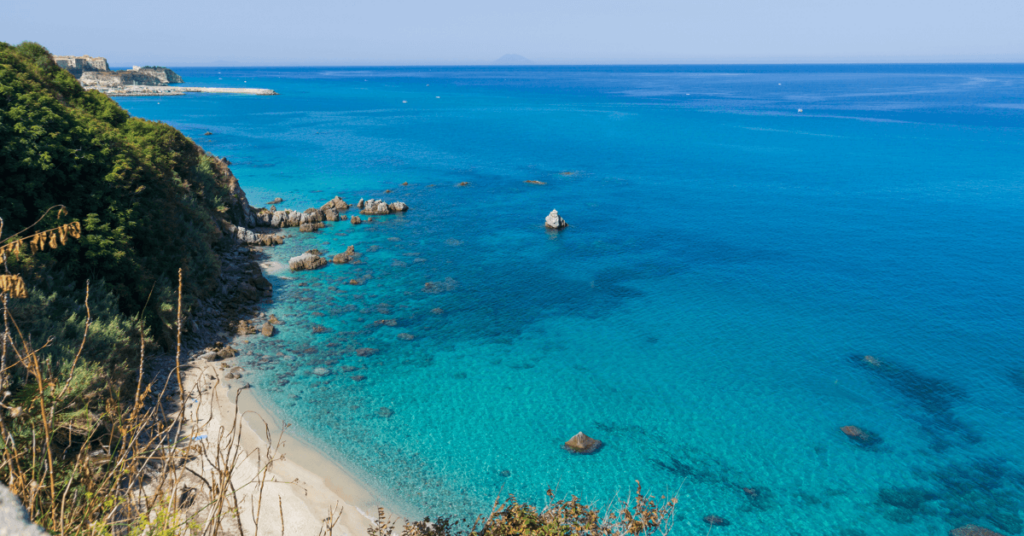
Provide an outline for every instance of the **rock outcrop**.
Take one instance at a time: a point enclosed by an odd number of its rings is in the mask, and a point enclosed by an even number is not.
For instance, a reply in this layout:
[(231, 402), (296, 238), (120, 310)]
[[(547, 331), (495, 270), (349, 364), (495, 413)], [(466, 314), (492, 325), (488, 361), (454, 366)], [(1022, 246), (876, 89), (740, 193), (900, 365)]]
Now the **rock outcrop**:
[(319, 255), (315, 250), (311, 250), (304, 253), (289, 260), (289, 266), (292, 271), (297, 271), (318, 269), (327, 266), (328, 262)]
[(388, 204), (384, 200), (378, 199), (371, 199), (364, 202), (361, 199), (361, 214), (368, 215), (385, 215), (407, 211), (408, 207), (405, 203), (400, 201)]
[(354, 250), (354, 246), (350, 245), (345, 251), (334, 256), (332, 260), (333, 264), (345, 264), (350, 262), (354, 259), (359, 255)]
[(350, 205), (346, 203), (343, 199), (336, 195), (334, 198), (323, 205), (320, 209), (321, 211), (325, 211), (329, 209), (332, 209), (338, 212), (344, 212), (350, 209)]
[(566, 221), (558, 214), (557, 210), (552, 210), (549, 214), (545, 219), (545, 227), (551, 229), (561, 229), (566, 227), (567, 225)]
[(564, 448), (572, 452), (583, 454), (589, 454), (597, 451), (603, 444), (601, 441), (587, 436), (581, 431), (564, 443)]
[(5, 485), (0, 484), (0, 535), (7, 536), (46, 536), (47, 534), (43, 529), (31, 522), (28, 513), (17, 496), (12, 493)]
[(106, 59), (101, 57), (79, 56), (53, 56), (54, 61), (57, 65), (71, 73), (83, 86), (100, 87), (115, 87), (136, 85), (155, 86), (164, 86), (170, 84), (179, 84), (183, 82), (182, 78), (170, 69), (162, 67), (140, 67), (136, 66), (129, 70), (119, 71), (111, 71)]

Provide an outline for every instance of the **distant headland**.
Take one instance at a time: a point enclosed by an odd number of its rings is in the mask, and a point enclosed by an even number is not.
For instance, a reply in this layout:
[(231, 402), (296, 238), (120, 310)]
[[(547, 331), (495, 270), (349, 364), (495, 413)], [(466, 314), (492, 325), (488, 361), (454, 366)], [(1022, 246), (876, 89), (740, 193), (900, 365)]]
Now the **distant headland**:
[(255, 88), (218, 88), (171, 86), (173, 84), (180, 84), (185, 81), (171, 69), (164, 67), (147, 66), (143, 67), (135, 66), (128, 70), (112, 71), (106, 59), (101, 57), (81, 56), (52, 56), (57, 65), (71, 73), (85, 89), (95, 89), (111, 96), (176, 96), (191, 92), (208, 93), (222, 93), (260, 95), (278, 95), (274, 90)]

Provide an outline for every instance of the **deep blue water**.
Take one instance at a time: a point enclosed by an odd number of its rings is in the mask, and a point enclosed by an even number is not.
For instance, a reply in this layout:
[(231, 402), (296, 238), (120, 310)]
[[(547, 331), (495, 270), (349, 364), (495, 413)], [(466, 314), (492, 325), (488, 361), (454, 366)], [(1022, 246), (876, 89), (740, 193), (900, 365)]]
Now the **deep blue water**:
[[(940, 535), (968, 521), (1011, 534), (1021, 534), (1024, 485), (1024, 65), (909, 66), (179, 69), (188, 84), (272, 87), (279, 97), (199, 96), (119, 99), (133, 115), (169, 122), (230, 162), (254, 206), (281, 195), (287, 208), (318, 206), (337, 193), (352, 204), (361, 197), (406, 201), (413, 210), (357, 227), (341, 221), (315, 235), (296, 235), (270, 253), (279, 262), (314, 246), (333, 253), (355, 244), (365, 263), (276, 276), (273, 312), (286, 321), (279, 336), (246, 344), (246, 380), (306, 438), (378, 488), (382, 500), (407, 515), (483, 512), (500, 493), (541, 501), (548, 486), (599, 504), (627, 495), (636, 478), (654, 493), (679, 493), (678, 534), (706, 534), (701, 517), (712, 512), (732, 522), (715, 533), (801, 535)], [(591, 456), (570, 455), (559, 446), (580, 430), (607, 444)], [(855, 424), (883, 440), (861, 447), (839, 431)], [(542, 218), (555, 207), (571, 226), (558, 234), (544, 230)], [(368, 276), (363, 286), (344, 285), (349, 279)], [(360, 357), (353, 350), (369, 347), (379, 353)], [(752, 500), (741, 488), (760, 490)]]

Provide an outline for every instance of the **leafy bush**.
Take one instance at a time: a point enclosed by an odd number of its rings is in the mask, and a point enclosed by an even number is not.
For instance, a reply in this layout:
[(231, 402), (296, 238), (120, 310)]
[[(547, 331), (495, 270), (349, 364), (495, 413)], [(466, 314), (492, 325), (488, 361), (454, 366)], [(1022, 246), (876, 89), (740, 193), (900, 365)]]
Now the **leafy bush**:
[[(132, 118), (110, 98), (96, 91), (84, 91), (70, 74), (56, 66), (46, 49), (34, 42), (13, 46), (0, 42), (0, 192), (0, 216), (9, 228), (25, 228), (53, 205), (66, 205), (71, 220), (82, 222), (84, 233), (81, 241), (53, 253), (38, 254), (24, 260), (14, 259), (20, 271), (31, 272), (59, 266), (63, 281), (106, 280), (123, 314), (144, 311), (158, 341), (166, 345), (173, 339), (163, 297), (171, 296), (177, 268), (183, 267), (187, 284), (184, 296), (186, 311), (197, 297), (211, 291), (221, 268), (213, 248), (219, 238), (211, 217), (225, 211), (224, 203), (231, 195), (225, 184), (226, 177), (211, 157), (187, 137), (166, 124)], [(51, 219), (41, 225), (57, 224)]]

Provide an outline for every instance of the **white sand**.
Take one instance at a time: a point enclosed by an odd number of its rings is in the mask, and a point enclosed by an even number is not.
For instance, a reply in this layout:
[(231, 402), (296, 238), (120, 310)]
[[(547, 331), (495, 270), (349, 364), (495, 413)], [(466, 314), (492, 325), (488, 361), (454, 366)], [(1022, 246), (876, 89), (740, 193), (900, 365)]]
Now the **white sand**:
[[(363, 536), (375, 518), (379, 502), (368, 488), (339, 466), (296, 438), (282, 432), (280, 422), (259, 405), (249, 389), (238, 389), (247, 384), (242, 380), (226, 380), (222, 379), (234, 365), (222, 369), (219, 362), (196, 362), (185, 374), (186, 393), (194, 394), (185, 407), (188, 422), (196, 436), (207, 435), (202, 441), (207, 453), (216, 451), (216, 441), (220, 440), (222, 448), (228, 443), (236, 416), (235, 397), (238, 393), (237, 415), (241, 417), (240, 436), (244, 454), (240, 456), (232, 481), (238, 493), (241, 526), (244, 534), (256, 534), (256, 504), (260, 492), (256, 477), (265, 465), (271, 446), (267, 439), (267, 429), (272, 442), (280, 446), (266, 476), (259, 516), (258, 532), (263, 534), (318, 535), (330, 508), (342, 512), (332, 534)], [(211, 481), (214, 477), (209, 454), (189, 462), (187, 466)], [(238, 522), (232, 520), (223, 524), (237, 533)]]

